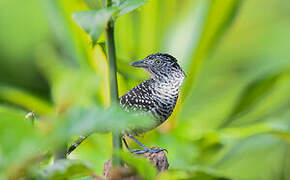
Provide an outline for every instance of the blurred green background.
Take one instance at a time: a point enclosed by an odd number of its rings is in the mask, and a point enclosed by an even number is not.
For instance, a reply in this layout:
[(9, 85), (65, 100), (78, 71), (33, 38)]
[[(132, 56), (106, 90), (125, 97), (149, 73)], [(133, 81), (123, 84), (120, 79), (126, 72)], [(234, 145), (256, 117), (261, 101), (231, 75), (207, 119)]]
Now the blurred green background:
[[(149, 132), (143, 137), (139, 137), (140, 141), (149, 146), (157, 146), (168, 149), (170, 171), (160, 174), (156, 179), (259, 179), (290, 179), (290, 34), (290, 0), (152, 0), (130, 14), (121, 15), (117, 20), (115, 29), (118, 73), (119, 94), (122, 95), (149, 76), (142, 71), (129, 66), (130, 62), (141, 59), (152, 53), (158, 52), (169, 53), (176, 57), (187, 75), (176, 109), (170, 119), (159, 128)], [(90, 37), (72, 21), (71, 14), (76, 11), (101, 8), (102, 0), (0, 0), (0, 178), (16, 179), (37, 174), (39, 170), (49, 168), (49, 158), (38, 156), (50, 149), (58, 149), (62, 141), (72, 142), (71, 135), (77, 136), (86, 130), (88, 119), (97, 119), (101, 124), (117, 121), (117, 115), (104, 115), (102, 110), (82, 121), (80, 109), (109, 107), (109, 90), (108, 65), (104, 49), (105, 38), (103, 33), (98, 44), (93, 47)], [(86, 163), (97, 174), (101, 174), (104, 162), (110, 158), (112, 153), (111, 137), (109, 133), (102, 134), (96, 133), (90, 137), (70, 155), (69, 159), (86, 161), (78, 164), (77, 169), (87, 169)], [(30, 111), (36, 112), (38, 119), (34, 128), (24, 117)], [(62, 123), (56, 122), (75, 115), (77, 123)], [(55, 170), (47, 171), (47, 177), (54, 177)], [(64, 175), (71, 170), (57, 172)], [(112, 120), (100, 119), (106, 116)], [(79, 127), (83, 130), (73, 130)], [(30, 163), (29, 168), (25, 166)]]

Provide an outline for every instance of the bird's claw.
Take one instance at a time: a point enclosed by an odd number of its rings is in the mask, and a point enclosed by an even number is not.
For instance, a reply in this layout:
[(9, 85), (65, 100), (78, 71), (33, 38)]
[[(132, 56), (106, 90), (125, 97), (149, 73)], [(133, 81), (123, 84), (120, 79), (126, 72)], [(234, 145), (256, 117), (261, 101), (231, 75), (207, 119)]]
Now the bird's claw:
[(147, 152), (156, 153), (161, 152), (162, 151), (166, 151), (164, 152), (168, 153), (167, 149), (159, 148), (153, 148), (155, 149), (151, 149)]
[(124, 137), (123, 140), (123, 141), (128, 151), (134, 154), (143, 154), (148, 152), (151, 153), (157, 153), (162, 151), (166, 151), (167, 154), (169, 152), (166, 149), (153, 147), (154, 148), (149, 149), (149, 148), (145, 146), (141, 143), (134, 137), (131, 135), (127, 135), (144, 149), (143, 150), (137, 149), (134, 150), (130, 149)]
[(140, 150), (141, 149), (130, 150), (131, 153), (136, 154), (143, 154), (148, 152), (151, 153), (158, 153), (162, 151), (166, 151), (167, 153), (169, 152), (165, 149), (161, 148), (156, 148), (152, 149), (146, 148), (148, 149)]
[(147, 152), (148, 152), (148, 150), (144, 150), (137, 149), (129, 151), (134, 154), (143, 154)]

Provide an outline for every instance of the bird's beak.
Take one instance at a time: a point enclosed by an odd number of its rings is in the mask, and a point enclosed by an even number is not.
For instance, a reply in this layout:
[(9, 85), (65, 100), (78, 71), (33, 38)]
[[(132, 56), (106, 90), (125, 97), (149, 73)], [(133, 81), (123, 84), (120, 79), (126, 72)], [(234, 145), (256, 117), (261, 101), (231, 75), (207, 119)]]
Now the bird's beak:
[(140, 61), (136, 61), (131, 63), (130, 65), (135, 67), (139, 67), (146, 68), (148, 67), (146, 63), (142, 60)]

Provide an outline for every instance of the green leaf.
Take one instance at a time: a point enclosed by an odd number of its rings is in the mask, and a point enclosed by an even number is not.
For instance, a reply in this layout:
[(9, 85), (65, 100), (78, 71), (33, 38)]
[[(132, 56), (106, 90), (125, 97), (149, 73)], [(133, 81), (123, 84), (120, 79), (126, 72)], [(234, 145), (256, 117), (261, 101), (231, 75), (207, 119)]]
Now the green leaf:
[[(71, 19), (71, 15), (70, 13), (68, 17), (68, 11), (69, 9), (73, 9), (74, 4), (71, 2), (65, 5), (64, 7), (63, 2), (64, 1), (54, 0), (46, 0), (42, 1), (44, 2), (43, 6), (46, 7), (44, 10), (47, 14), (47, 17), (52, 30), (59, 45), (63, 47), (63, 50), (61, 54), (66, 58), (68, 58), (66, 60), (70, 65), (75, 66), (79, 66), (82, 62), (78, 60), (83, 60), (86, 56), (80, 49), (81, 46), (83, 49), (83, 44), (82, 44), (77, 41), (77, 37), (74, 31), (75, 31), (72, 27)], [(42, 50), (42, 52), (47, 53), (51, 53), (48, 51)], [(42, 55), (40, 59), (43, 60), (43, 54), (40, 55)], [(50, 57), (49, 54), (48, 57)]]
[(76, 160), (58, 160), (60, 161), (56, 161), (53, 165), (47, 167), (39, 173), (39, 179), (48, 179), (61, 180), (74, 177), (76, 176), (81, 177), (87, 176), (92, 174), (92, 169), (88, 163), (82, 161)]
[[(147, 3), (147, 1), (143, 0), (125, 0), (120, 3), (120, 5), (107, 8), (100, 9), (98, 10), (84, 11), (74, 12), (72, 16), (75, 22), (89, 34), (92, 39), (93, 43), (95, 46), (100, 36), (104, 30), (106, 26), (106, 25), (112, 16), (117, 12), (116, 17), (130, 12)], [(95, 6), (92, 7), (96, 8)]]
[(145, 180), (150, 180), (154, 178), (157, 174), (157, 170), (151, 163), (151, 162), (143, 157), (139, 157), (135, 155), (133, 155), (129, 153), (121, 152), (121, 157), (125, 163), (129, 165), (131, 167), (135, 168), (135, 169), (140, 176)]
[(223, 176), (217, 174), (216, 172), (211, 169), (202, 168), (200, 167), (195, 166), (191, 169), (187, 170), (172, 170), (166, 171), (160, 174), (156, 179), (159, 180), (168, 180), (166, 179), (174, 180), (187, 179), (206, 180), (226, 180), (229, 178), (221, 177)]
[(267, 180), (274, 179), (279, 179), (289, 173), (285, 167), (289, 167), (290, 163), (289, 152), (289, 144), (268, 134), (264, 134), (260, 135), (254, 136), (248, 138), (242, 139), (240, 141), (230, 144), (227, 149), (225, 154), (213, 167), (221, 174), (232, 179), (263, 179)]
[(84, 0), (84, 1), (90, 9), (94, 9), (97, 10), (103, 8), (105, 4), (102, 4), (105, 2), (102, 0)]
[[(238, 126), (245, 125), (259, 121), (264, 121), (268, 119), (269, 119), (275, 122), (281, 120), (288, 119), (289, 115), (290, 114), (287, 114), (289, 110), (289, 106), (288, 102), (290, 97), (288, 91), (289, 91), (290, 83), (290, 78), (288, 74), (289, 73), (281, 73), (275, 80), (275, 85), (271, 87), (269, 91), (266, 95), (262, 96), (261, 100), (257, 101), (256, 101), (254, 106), (252, 106), (245, 111), (245, 113), (241, 113), (229, 122), (228, 126)], [(264, 88), (267, 90), (266, 86)]]
[(125, 0), (124, 2), (123, 0), (119, 6), (120, 11), (118, 16), (128, 13), (134, 10), (147, 3), (147, 1), (143, 0)]
[(252, 125), (244, 126), (246, 127), (226, 128), (222, 129), (219, 133), (219, 137), (221, 138), (221, 141), (225, 141), (229, 139), (238, 139), (247, 138), (258, 134), (271, 133), (277, 137), (282, 136), (284, 137), (280, 139), (285, 138), (289, 140), (290, 130), (290, 128), (286, 126), (288, 125), (286, 124), (290, 122), (277, 121), (279, 122), (274, 122), (268, 121), (270, 122), (257, 123)]
[[(193, 52), (192, 56), (192, 60), (189, 66), (189, 70), (187, 74), (188, 75), (185, 84), (185, 88), (184, 93), (186, 97), (190, 91), (197, 74), (200, 70), (204, 60), (208, 57), (221, 38), (225, 33), (232, 23), (240, 6), (242, 0), (228, 0), (224, 1), (212, 0), (207, 0), (202, 3), (207, 3), (208, 9), (207, 13), (204, 15), (206, 16), (204, 24), (199, 37), (198, 37), (198, 42)], [(201, 18), (205, 18), (202, 15)], [(196, 27), (199, 28), (201, 27)]]
[(193, 8), (189, 8), (188, 12), (183, 12), (185, 17), (178, 21), (173, 21), (173, 25), (168, 28), (167, 34), (162, 46), (165, 52), (169, 52), (175, 55), (177, 58), (184, 65), (183, 67), (187, 70), (189, 65), (193, 50), (195, 49), (199, 41), (201, 35), (204, 29), (205, 24), (207, 16), (209, 10), (210, 2), (206, 0), (204, 1), (194, 1), (189, 5)]
[(94, 132), (104, 133), (107, 132), (113, 132), (111, 131), (122, 133), (120, 132), (135, 130), (147, 130), (151, 129), (154, 125), (154, 120), (145, 115), (140, 115), (136, 116), (136, 114), (126, 112), (118, 106), (111, 107), (106, 109), (96, 106), (89, 107), (74, 107), (70, 109), (63, 119), (58, 121), (60, 123), (54, 134), (62, 138), (69, 137), (76, 135), (82, 135)]
[(89, 34), (93, 41), (93, 45), (95, 45), (100, 36), (104, 30), (108, 21), (109, 21), (112, 16), (117, 10), (117, 8), (116, 7), (112, 7), (110, 8), (106, 8), (98, 10), (84, 11), (75, 12), (72, 16), (75, 22)]
[(280, 74), (276, 74), (269, 76), (264, 77), (261, 79), (256, 80), (249, 84), (247, 88), (242, 92), (236, 105), (233, 109), (230, 115), (226, 121), (221, 125), (221, 127), (225, 127), (228, 125), (234, 120), (235, 116), (239, 115), (241, 113), (245, 112), (250, 108), (257, 102), (271, 91), (275, 85), (275, 83), (278, 79), (279, 78), (283, 76), (283, 73), (278, 73)]
[[(72, 16), (75, 22), (89, 34), (92, 39), (93, 43), (95, 46), (100, 36), (104, 30), (108, 22), (113, 15), (118, 12), (118, 14), (116, 14), (116, 17), (130, 12), (147, 3), (147, 1), (143, 0), (125, 0), (120, 3), (120, 5), (102, 9), (89, 11), (81, 11), (73, 13)], [(95, 5), (92, 5), (91, 1), (86, 2), (95, 9), (101, 8), (100, 7), (100, 6), (96, 7)]]
[(187, 179), (206, 180), (226, 180), (229, 178), (224, 177), (216, 172), (214, 169), (207, 168), (203, 168), (205, 167), (195, 165), (195, 166), (188, 168), (187, 168), (176, 170), (171, 169), (171, 170), (160, 173), (156, 179), (157, 180), (168, 180), (166, 179), (174, 180)]
[(40, 134), (33, 126), (32, 124), (25, 119), (25, 112), (20, 110), (15, 109), (3, 106), (0, 106), (0, 160), (0, 177), (3, 172), (8, 174), (6, 176), (21, 177), (27, 174), (27, 170), (31, 169), (36, 164), (40, 161), (39, 156), (41, 150), (45, 149), (44, 138)]
[(53, 109), (51, 104), (48, 102), (30, 93), (23, 90), (12, 87), (6, 86), (1, 86), (0, 84), (0, 100), (3, 100), (10, 103), (18, 105), (29, 110), (30, 111), (36, 112), (38, 114), (45, 114), (51, 112), (52, 112)]

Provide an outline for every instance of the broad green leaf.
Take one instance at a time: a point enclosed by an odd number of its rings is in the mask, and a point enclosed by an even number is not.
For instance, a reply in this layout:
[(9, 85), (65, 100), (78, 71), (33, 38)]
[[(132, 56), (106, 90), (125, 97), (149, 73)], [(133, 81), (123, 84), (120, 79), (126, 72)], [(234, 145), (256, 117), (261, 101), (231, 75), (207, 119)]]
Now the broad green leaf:
[(49, 82), (51, 89), (51, 94), (54, 105), (57, 110), (65, 111), (71, 105), (75, 103), (80, 104), (88, 104), (95, 103), (95, 98), (97, 94), (100, 82), (99, 77), (92, 69), (88, 68), (77, 68), (69, 66), (63, 62), (62, 58), (49, 46), (44, 46), (39, 49), (39, 59), (36, 61), (39, 68), (43, 74)]
[(281, 120), (288, 119), (289, 104), (288, 104), (290, 97), (289, 93), (288, 93), (290, 85), (290, 77), (288, 73), (283, 74), (277, 78), (276, 79), (275, 84), (272, 88), (270, 92), (259, 101), (256, 102), (255, 105), (247, 110), (246, 113), (242, 113), (238, 116), (231, 122), (230, 126), (237, 126), (246, 125), (250, 123), (255, 123), (261, 120), (266, 121), (264, 120), (270, 119), (274, 122)]
[(75, 4), (71, 2), (71, 3), (64, 5), (63, 4), (64, 1), (54, 0), (44, 0), (43, 2), (45, 7), (43, 10), (47, 15), (48, 22), (49, 22), (53, 33), (55, 37), (55, 38), (60, 46), (63, 47), (62, 51), (60, 54), (64, 56), (62, 60), (65, 60), (68, 65), (74, 66), (78, 66), (82, 64), (83, 63), (81, 60), (85, 59), (85, 55), (81, 48), (83, 44), (77, 41), (77, 37), (75, 33), (76, 29), (73, 26), (71, 19), (71, 14), (67, 15), (67, 10), (74, 7), (76, 5)]
[[(41, 160), (37, 158), (43, 150), (46, 147), (44, 143), (44, 139), (28, 120), (25, 119), (25, 112), (21, 110), (3, 106), (0, 106), (0, 160), (0, 175), (3, 173), (7, 173), (6, 176), (21, 177), (27, 173), (26, 170), (32, 167)], [(17, 170), (16, 166), (19, 168)]]
[(110, 19), (115, 14), (118, 16), (128, 13), (147, 3), (147, 1), (143, 0), (124, 0), (126, 1), (122, 1), (117, 5), (119, 6), (114, 6), (97, 10), (75, 12), (72, 16), (75, 22), (89, 34), (93, 41), (93, 45), (95, 45), (105, 28), (107, 23)]
[(273, 122), (271, 120), (264, 122), (246, 126), (242, 127), (230, 128), (226, 128), (222, 129), (219, 133), (219, 137), (221, 141), (225, 141), (229, 139), (241, 139), (260, 134), (269, 133), (270, 133), (278, 137), (282, 135), (282, 139), (284, 138), (289, 139), (290, 135), (290, 128), (286, 125), (290, 122), (288, 121), (283, 121)]
[(146, 180), (150, 180), (154, 178), (157, 174), (157, 170), (156, 168), (152, 166), (151, 162), (143, 157), (138, 157), (138, 156), (123, 152), (120, 153), (121, 157), (125, 163), (129, 165), (130, 167), (134, 168), (137, 172), (142, 178), (142, 179)]
[(225, 180), (229, 179), (224, 177), (220, 175), (219, 175), (213, 170), (195, 166), (195, 167), (182, 170), (170, 170), (162, 173), (155, 179), (160, 180), (175, 180), (188, 179), (207, 180)]
[(52, 95), (57, 111), (66, 112), (67, 109), (76, 104), (81, 105), (88, 106), (96, 102), (95, 98), (97, 95), (97, 91), (99, 86), (99, 80), (97, 76), (92, 72), (88, 71), (74, 70), (68, 71), (63, 71), (55, 80), (52, 86)]
[(285, 168), (289, 166), (290, 162), (289, 153), (289, 144), (268, 134), (262, 134), (243, 139), (228, 146), (228, 149), (225, 154), (213, 167), (221, 174), (232, 179), (266, 179), (264, 180), (278, 179), (284, 176), (288, 173), (289, 174)]
[(170, 52), (172, 54), (178, 59), (179, 63), (183, 65), (183, 67), (187, 72), (193, 50), (196, 48), (204, 28), (207, 16), (209, 12), (210, 1), (205, 0), (203, 1), (194, 1), (188, 6), (193, 6), (187, 10), (189, 12), (182, 12), (183, 16), (177, 21), (173, 21), (173, 25), (169, 26), (166, 36), (162, 45), (162, 49), (166, 52)]
[(12, 87), (6, 86), (0, 86), (0, 99), (3, 101), (5, 101), (22, 107), (29, 110), (30, 111), (36, 112), (38, 114), (45, 114), (51, 112), (52, 112), (53, 108), (51, 104), (48, 102), (30, 93), (23, 90)]
[(100, 36), (104, 30), (108, 21), (109, 21), (112, 16), (117, 10), (117, 8), (113, 7), (109, 8), (106, 8), (98, 10), (84, 11), (75, 12), (72, 16), (75, 22), (89, 34), (93, 41), (93, 45), (95, 45)]
[(91, 166), (87, 163), (82, 161), (76, 160), (58, 160), (53, 164), (47, 167), (39, 173), (38, 178), (41, 179), (48, 179), (61, 180), (76, 177), (83, 177), (93, 174)]
[(185, 179), (189, 179), (191, 178), (190, 173), (184, 170), (168, 170), (170, 171), (166, 171), (159, 174), (156, 178), (156, 180), (176, 180)]
[(123, 0), (119, 6), (120, 11), (118, 16), (128, 13), (147, 3), (149, 1), (143, 0), (124, 0), (124, 2)]
[(250, 84), (248, 86), (242, 93), (236, 105), (233, 109), (231, 114), (230, 114), (228, 119), (221, 126), (221, 127), (225, 127), (233, 121), (233, 118), (241, 113), (245, 112), (254, 105), (257, 101), (262, 100), (263, 96), (267, 95), (273, 88), (275, 85), (275, 83), (279, 77), (282, 77), (283, 73), (279, 73), (281, 74), (275, 74), (268, 77), (263, 77), (263, 79), (260, 79), (256, 80)]
[(87, 108), (81, 107), (77, 107), (71, 108), (60, 123), (59, 127), (56, 134), (60, 133), (60, 136), (64, 136), (70, 137), (74, 135), (82, 135), (94, 132), (104, 133), (105, 132), (111, 132), (113, 131), (118, 132), (122, 132), (141, 129), (142, 130), (147, 130), (154, 126), (154, 120), (153, 120), (145, 115), (138, 115), (131, 113), (126, 112), (118, 106), (105, 109), (97, 106), (92, 106)]
[[(185, 86), (184, 93), (186, 97), (192, 86), (197, 74), (200, 70), (204, 60), (207, 58), (222, 36), (230, 26), (240, 6), (241, 0), (228, 0), (224, 1), (214, 0), (205, 0), (210, 2), (208, 2), (208, 6), (209, 10), (208, 10), (204, 24), (199, 37), (196, 37), (199, 39), (197, 44), (192, 54), (192, 59), (189, 65)], [(205, 18), (202, 15), (201, 18)]]

